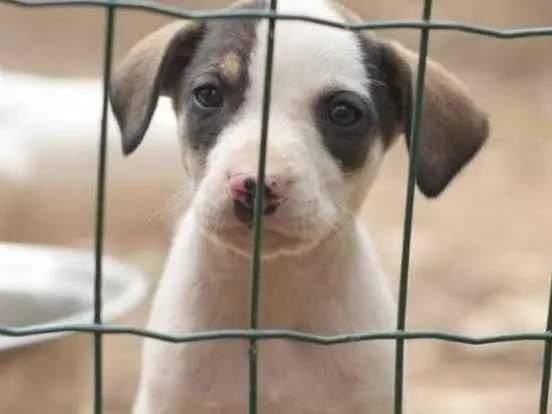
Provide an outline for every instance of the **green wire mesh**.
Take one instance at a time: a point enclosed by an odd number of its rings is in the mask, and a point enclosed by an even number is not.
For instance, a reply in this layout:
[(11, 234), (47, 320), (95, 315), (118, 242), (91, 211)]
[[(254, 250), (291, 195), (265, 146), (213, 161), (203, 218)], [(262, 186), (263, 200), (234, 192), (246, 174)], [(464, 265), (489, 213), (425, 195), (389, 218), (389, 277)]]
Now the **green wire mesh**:
[[(431, 20), (433, 0), (423, 0), (422, 16), (420, 20), (396, 20), (366, 21), (359, 23), (337, 23), (307, 16), (277, 13), (277, 0), (271, 0), (267, 10), (233, 10), (193, 11), (143, 0), (0, 0), (1, 3), (30, 7), (76, 6), (101, 7), (105, 9), (105, 35), (104, 44), (102, 113), (97, 176), (95, 226), (95, 250), (94, 319), (92, 324), (66, 325), (45, 325), (22, 327), (0, 326), (0, 335), (14, 337), (62, 332), (90, 333), (93, 337), (94, 377), (94, 414), (102, 414), (102, 335), (131, 335), (174, 343), (209, 341), (225, 339), (247, 339), (249, 343), (249, 414), (256, 414), (258, 404), (257, 381), (257, 341), (283, 339), (327, 346), (368, 340), (394, 340), (396, 345), (394, 414), (401, 414), (403, 410), (404, 358), (405, 340), (430, 339), (472, 345), (527, 341), (540, 341), (544, 343), (539, 414), (548, 414), (552, 364), (552, 284), (550, 288), (546, 329), (542, 332), (516, 333), (482, 336), (470, 336), (434, 331), (406, 331), (406, 324), (410, 255), (420, 121), (430, 30), (457, 31), (504, 39), (545, 36), (552, 36), (552, 27), (537, 27), (501, 30), (465, 23)], [(104, 238), (105, 190), (107, 167), (107, 150), (108, 98), (114, 39), (115, 16), (118, 9), (143, 10), (172, 17), (198, 20), (236, 18), (263, 18), (268, 20), (267, 47), (260, 139), (260, 151), (257, 186), (264, 182), (271, 90), (272, 67), (276, 20), (302, 21), (356, 31), (371, 29), (419, 29), (421, 33), (419, 47), (419, 59), (410, 132), (407, 131), (410, 155), (405, 207), (396, 330), (383, 332), (359, 332), (330, 336), (323, 336), (288, 330), (258, 330), (259, 289), (262, 263), (261, 256), (262, 222), (262, 196), (255, 199), (253, 254), (251, 269), (250, 308), (250, 329), (222, 330), (171, 335), (126, 326), (106, 325), (102, 323), (102, 262)], [(258, 188), (256, 194), (262, 194), (262, 189)]]

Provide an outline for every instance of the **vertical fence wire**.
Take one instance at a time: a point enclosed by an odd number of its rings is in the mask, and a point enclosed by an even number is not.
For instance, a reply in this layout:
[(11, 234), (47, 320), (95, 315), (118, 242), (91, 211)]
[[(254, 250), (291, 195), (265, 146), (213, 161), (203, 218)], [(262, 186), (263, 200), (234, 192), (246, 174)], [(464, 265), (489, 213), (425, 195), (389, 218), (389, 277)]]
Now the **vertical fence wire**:
[[(406, 132), (409, 143), (409, 165), (403, 231), (403, 239), (400, 274), (397, 321), (396, 327), (399, 332), (404, 331), (406, 327), (407, 304), (410, 260), (412, 230), (415, 192), (415, 184), (418, 165), (419, 139), (420, 125), (422, 118), (423, 102), (425, 79), (430, 32), (428, 28), (422, 28), (420, 33), (419, 56), (415, 90), (413, 92), (413, 107), (410, 125), (410, 130)], [(405, 340), (399, 337), (396, 342), (395, 367), (395, 389), (394, 410), (395, 414), (402, 414), (404, 406), (404, 366)], [(422, 21), (430, 23), (432, 8), (432, 0), (424, 0), (422, 16)]]
[[(548, 408), (549, 404), (549, 398), (552, 369), (552, 339), (545, 340), (542, 368), (541, 387), (539, 409), (539, 414), (549, 414)], [(548, 308), (546, 326), (546, 330), (548, 333), (552, 333), (552, 275), (550, 281), (549, 293)]]
[[(108, 112), (108, 98), (112, 58), (115, 17), (115, 8), (109, 4), (105, 10), (104, 50), (103, 59), (103, 88), (101, 122), (96, 189), (95, 233), (94, 260), (95, 264), (94, 295), (94, 325), (102, 325), (102, 294), (104, 233), (106, 186), (107, 154)], [(102, 414), (103, 390), (103, 354), (102, 331), (93, 332), (93, 358), (94, 367), (93, 372), (94, 396), (93, 408), (95, 414)]]
[[(263, 88), (261, 124), (258, 166), (254, 208), (253, 237), (253, 253), (251, 273), (250, 306), (250, 328), (253, 332), (258, 328), (260, 284), (262, 265), (261, 255), (262, 243), (262, 231), (264, 196), (264, 186), (266, 171), (266, 161), (272, 85), (272, 72), (274, 52), (275, 30), (276, 19), (268, 18), (267, 43), (265, 62), (265, 72)], [(249, 414), (257, 414), (258, 392), (257, 388), (258, 382), (257, 374), (258, 370), (257, 361), (258, 353), (257, 338), (251, 337), (249, 341)], [(277, 0), (271, 0), (269, 7), (272, 12), (277, 11)]]

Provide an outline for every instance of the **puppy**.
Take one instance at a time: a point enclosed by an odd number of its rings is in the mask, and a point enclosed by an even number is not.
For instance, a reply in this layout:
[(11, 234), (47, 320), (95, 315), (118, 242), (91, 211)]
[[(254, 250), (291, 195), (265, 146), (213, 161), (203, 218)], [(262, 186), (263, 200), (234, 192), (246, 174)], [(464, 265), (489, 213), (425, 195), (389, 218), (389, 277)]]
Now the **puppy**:
[[(368, 236), (356, 217), (386, 151), (409, 126), (417, 56), (400, 45), (369, 34), (362, 34), (301, 22), (279, 21), (276, 25), (272, 91), (264, 201), (264, 216), (259, 324), (261, 328), (284, 328), (324, 335), (361, 331), (392, 331), (395, 322), (392, 296)], [(149, 328), (156, 331), (175, 333), (248, 327), (248, 302), (251, 240), (268, 27), (266, 20), (234, 20), (199, 22), (178, 22), (164, 27), (139, 43), (115, 71), (111, 101), (122, 131), (124, 152), (129, 155), (140, 145), (160, 94), (171, 97), (178, 118), (183, 160), (194, 189), (191, 203), (180, 224), (154, 301)], [(259, 342), (259, 412), (266, 414), (387, 414), (392, 413), (394, 345), (389, 341), (367, 342), (324, 347), (282, 340)], [(142, 373), (134, 414), (242, 414), (247, 412), (247, 340), (228, 340), (175, 345), (147, 339), (145, 346)], [(428, 62), (417, 184), (426, 197), (436, 197), (481, 147), (488, 134), (486, 115), (474, 104), (457, 80), (435, 62)], [(327, 0), (279, 0), (279, 13), (297, 13), (340, 22), (356, 19), (352, 13)], [(238, 3), (239, 8), (263, 8), (267, 4), (258, 1)]]

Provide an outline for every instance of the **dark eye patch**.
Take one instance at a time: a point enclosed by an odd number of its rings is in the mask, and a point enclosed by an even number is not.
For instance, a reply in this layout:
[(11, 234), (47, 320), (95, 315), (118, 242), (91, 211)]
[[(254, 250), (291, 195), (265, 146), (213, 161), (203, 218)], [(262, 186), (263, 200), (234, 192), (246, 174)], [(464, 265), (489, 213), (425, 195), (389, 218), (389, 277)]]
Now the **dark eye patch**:
[[(356, 40), (360, 48), (363, 62), (366, 70), (366, 91), (370, 97), (369, 102), (351, 92), (345, 92), (348, 99), (364, 101), (364, 105), (358, 105), (362, 110), (362, 119), (358, 122), (352, 122), (348, 128), (337, 128), (328, 121), (327, 115), (327, 102), (329, 91), (315, 101), (315, 118), (317, 127), (329, 152), (340, 165), (343, 171), (350, 172), (362, 167), (375, 139), (381, 139), (385, 148), (389, 147), (393, 140), (400, 131), (400, 125), (402, 109), (397, 103), (401, 101), (400, 91), (396, 90), (390, 80), (390, 73), (381, 44), (374, 38), (359, 33), (355, 33)], [(340, 112), (343, 119), (350, 118), (353, 114)]]
[(376, 115), (369, 101), (364, 97), (352, 91), (326, 91), (316, 99), (314, 110), (316, 125), (325, 146), (344, 171), (352, 171), (361, 167), (365, 160), (376, 132)]
[(402, 91), (398, 90), (392, 78), (396, 76), (388, 65), (386, 56), (385, 49), (376, 39), (363, 33), (357, 32), (355, 35), (361, 49), (363, 62), (365, 67), (369, 84), (369, 91), (377, 118), (378, 122), (377, 126), (379, 135), (383, 142), (385, 149), (389, 147), (401, 129), (402, 115), (404, 111), (402, 107)]
[(244, 94), (239, 86), (231, 86), (220, 81), (217, 76), (203, 77), (202, 82), (189, 82), (184, 89), (180, 102), (180, 108), (184, 110), (186, 115), (186, 136), (192, 149), (204, 152), (209, 149), (215, 144), (217, 137), (225, 125), (229, 124), (234, 114), (241, 105)]
[[(175, 102), (176, 111), (184, 113), (186, 130), (182, 134), (190, 148), (196, 151), (202, 160), (216, 143), (221, 131), (230, 123), (243, 105), (250, 82), (248, 71), (251, 53), (255, 45), (257, 20), (247, 19), (210, 20), (206, 25), (205, 34), (193, 58), (181, 79)], [(263, 6), (255, 2), (244, 3), (244, 7), (254, 8)]]

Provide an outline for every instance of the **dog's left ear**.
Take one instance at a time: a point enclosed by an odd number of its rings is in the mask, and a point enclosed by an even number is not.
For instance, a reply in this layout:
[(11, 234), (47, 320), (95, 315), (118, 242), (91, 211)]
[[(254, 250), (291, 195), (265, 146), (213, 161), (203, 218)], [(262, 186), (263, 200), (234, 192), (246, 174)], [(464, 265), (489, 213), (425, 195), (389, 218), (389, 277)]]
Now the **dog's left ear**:
[[(419, 141), (417, 184), (421, 191), (428, 197), (438, 196), (462, 168), (467, 164), (483, 145), (489, 133), (487, 116), (472, 100), (462, 84), (439, 64), (428, 59), (427, 64)], [(415, 80), (419, 56), (395, 42), (380, 41), (381, 60), (383, 73), (390, 92), (399, 109), (398, 113), (401, 133), (409, 133)]]
[(123, 151), (125, 155), (129, 155), (140, 145), (147, 130), (156, 107), (159, 95), (172, 95), (179, 76), (191, 60), (199, 42), (202, 38), (204, 26), (200, 22), (190, 21), (179, 21), (167, 25), (145, 37), (134, 47), (116, 68), (113, 72), (110, 93), (110, 98), (114, 114), (121, 130)]

